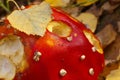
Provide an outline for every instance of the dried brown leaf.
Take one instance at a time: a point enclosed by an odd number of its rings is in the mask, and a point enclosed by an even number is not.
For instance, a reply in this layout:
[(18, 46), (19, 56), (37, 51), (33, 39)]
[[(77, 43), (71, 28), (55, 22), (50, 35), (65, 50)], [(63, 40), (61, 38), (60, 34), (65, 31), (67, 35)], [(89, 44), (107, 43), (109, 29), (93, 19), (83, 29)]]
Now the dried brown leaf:
[(114, 27), (110, 24), (109, 24), (105, 26), (101, 31), (96, 34), (96, 35), (100, 41), (102, 45), (103, 49), (104, 48), (113, 42), (116, 38), (117, 33), (116, 32), (113, 28)]

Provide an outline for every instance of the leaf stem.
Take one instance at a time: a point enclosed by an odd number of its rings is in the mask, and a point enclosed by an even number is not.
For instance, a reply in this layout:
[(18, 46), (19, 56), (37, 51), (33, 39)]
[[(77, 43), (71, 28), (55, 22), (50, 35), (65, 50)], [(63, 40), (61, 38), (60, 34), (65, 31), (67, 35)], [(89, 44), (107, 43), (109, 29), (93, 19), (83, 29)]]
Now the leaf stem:
[[(10, 1), (14, 3), (18, 9), (18, 10), (22, 10), (21, 9), (18, 5), (15, 0), (7, 0), (7, 4), (9, 4)], [(9, 6), (8, 5), (8, 7), (9, 7)]]

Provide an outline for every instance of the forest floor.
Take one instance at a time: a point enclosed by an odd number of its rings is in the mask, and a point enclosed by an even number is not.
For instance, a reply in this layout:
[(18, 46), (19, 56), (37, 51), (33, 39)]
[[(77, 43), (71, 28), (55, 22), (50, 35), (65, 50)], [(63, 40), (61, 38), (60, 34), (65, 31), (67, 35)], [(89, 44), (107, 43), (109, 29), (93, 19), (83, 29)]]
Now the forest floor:
[[(120, 76), (118, 78), (118, 74), (119, 76), (120, 74), (120, 0), (100, 0), (96, 2), (91, 4), (92, 5), (87, 5), (79, 4), (78, 6), (77, 1), (78, 0), (67, 0), (66, 4), (59, 5), (61, 3), (56, 3), (55, 8), (58, 4), (57, 8), (58, 7), (60, 8), (70, 15), (77, 19), (82, 21), (80, 17), (79, 16), (83, 13), (89, 13), (93, 15), (96, 19), (96, 21), (88, 22), (90, 21), (85, 22), (85, 24), (95, 25), (94, 27), (90, 27), (90, 28), (93, 32), (100, 40), (104, 51), (105, 59), (105, 66), (104, 70), (101, 74), (99, 78), (99, 80), (120, 80)], [(21, 5), (38, 4), (44, 0), (16, 0), (17, 3), (21, 6)], [(0, 18), (1, 18), (7, 15), (9, 12), (4, 10), (1, 6), (0, 9)], [(15, 7), (16, 6), (12, 3), (10, 3), (10, 8), (12, 11)], [(1, 2), (6, 5), (7, 4), (5, 4), (6, 0), (1, 0), (0, 2), (1, 4)], [(89, 15), (86, 15), (82, 18), (84, 23), (84, 20), (85, 16), (88, 16), (89, 18)], [(82, 1), (86, 1), (88, 0), (84, 0)], [(88, 17), (87, 19), (89, 20)], [(112, 77), (110, 76), (113, 75)], [(90, 17), (91, 19), (91, 16)]]

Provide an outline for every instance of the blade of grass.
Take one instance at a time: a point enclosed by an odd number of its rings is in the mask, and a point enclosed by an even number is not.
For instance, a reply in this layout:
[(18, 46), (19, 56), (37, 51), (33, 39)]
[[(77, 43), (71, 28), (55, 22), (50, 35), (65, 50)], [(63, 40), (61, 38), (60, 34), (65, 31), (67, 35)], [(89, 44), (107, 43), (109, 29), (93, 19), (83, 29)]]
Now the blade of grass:
[(6, 12), (10, 13), (10, 11), (8, 7), (3, 4), (4, 3), (0, 1), (0, 7), (2, 7)]

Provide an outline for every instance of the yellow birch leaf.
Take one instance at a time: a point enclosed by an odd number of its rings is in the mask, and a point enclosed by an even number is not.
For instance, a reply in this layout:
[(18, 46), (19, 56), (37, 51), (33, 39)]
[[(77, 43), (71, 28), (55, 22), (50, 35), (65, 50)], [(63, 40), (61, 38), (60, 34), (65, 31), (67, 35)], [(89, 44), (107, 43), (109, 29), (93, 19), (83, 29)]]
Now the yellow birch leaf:
[(52, 11), (48, 3), (44, 2), (43, 2), (39, 5), (34, 5), (27, 9), (23, 10), (16, 10), (11, 13), (7, 18), (12, 26), (17, 29), (29, 35), (31, 34), (34, 35), (44, 36), (44, 35), (46, 31), (47, 24), (52, 20)]
[(77, 4), (80, 4), (80, 6), (88, 6), (92, 4), (93, 4), (99, 0), (77, 0)]
[(49, 3), (50, 3), (51, 6), (59, 7), (63, 7), (67, 6), (67, 4), (71, 1), (69, 0), (44, 0)]
[(91, 13), (89, 13), (85, 12), (87, 13), (82, 13), (77, 17), (76, 17), (79, 21), (83, 22), (86, 26), (88, 28), (93, 32), (95, 32), (97, 24), (98, 21), (96, 16)]

